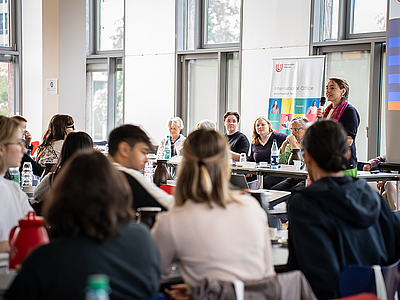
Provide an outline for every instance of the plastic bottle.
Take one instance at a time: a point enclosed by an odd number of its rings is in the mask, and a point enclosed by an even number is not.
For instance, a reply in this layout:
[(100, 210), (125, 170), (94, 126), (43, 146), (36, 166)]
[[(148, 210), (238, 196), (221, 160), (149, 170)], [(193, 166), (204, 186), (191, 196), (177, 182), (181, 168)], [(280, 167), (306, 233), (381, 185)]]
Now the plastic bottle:
[(278, 149), (276, 140), (274, 138), (273, 143), (273, 144), (271, 148), (271, 169), (278, 169), (279, 153), (279, 149)]
[(109, 295), (110, 293), (109, 278), (107, 275), (101, 274), (96, 274), (88, 276), (87, 283), (85, 300), (108, 300), (110, 299)]
[(20, 176), (20, 172), (18, 167), (14, 167), (16, 168), (10, 168), (9, 170), (11, 177), (12, 180), (16, 182), (21, 186)]
[(31, 162), (24, 162), (22, 170), (22, 186), (32, 186), (33, 179), (33, 175), (32, 166)]
[(164, 150), (164, 159), (168, 159), (167, 160), (171, 158), (171, 144), (169, 136), (167, 136), (167, 139), (165, 143)]

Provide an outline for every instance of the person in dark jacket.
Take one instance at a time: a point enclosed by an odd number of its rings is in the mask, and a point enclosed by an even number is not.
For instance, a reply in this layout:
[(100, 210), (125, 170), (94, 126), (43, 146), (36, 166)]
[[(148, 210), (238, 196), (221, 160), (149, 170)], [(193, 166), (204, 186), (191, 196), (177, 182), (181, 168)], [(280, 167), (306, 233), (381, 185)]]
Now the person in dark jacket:
[(238, 161), (240, 158), (240, 153), (244, 153), (248, 155), (250, 145), (248, 140), (246, 136), (242, 132), (238, 131), (240, 117), (238, 112), (233, 111), (229, 111), (224, 114), (223, 118), (226, 131), (225, 136), (227, 139), (230, 147), (232, 159)]
[[(271, 122), (264, 116), (259, 116), (255, 121), (253, 127), (253, 131), (251, 149), (250, 154), (248, 158), (249, 161), (258, 163), (261, 161), (270, 163), (271, 157), (271, 148), (274, 140), (276, 140), (278, 149), (280, 148), (282, 144), (286, 139), (287, 135), (283, 133), (278, 133), (273, 130)], [(268, 189), (277, 184), (285, 179), (284, 177), (264, 176), (264, 183), (263, 188)]]
[(389, 206), (384, 198), (370, 188), (366, 181), (348, 176), (344, 176), (342, 171), (347, 168), (350, 151), (346, 132), (341, 124), (331, 120), (318, 121), (308, 129), (303, 140), (304, 160), (306, 164), (312, 184), (308, 187), (293, 193), (288, 204), (289, 232), (289, 252), (288, 269), (298, 269), (302, 271), (309, 281), (318, 299), (330, 299), (339, 297), (338, 284), (338, 278), (341, 271), (351, 264), (364, 265), (388, 265), (398, 260), (400, 256), (400, 221), (393, 215)]
[(123, 175), (115, 169), (103, 154), (95, 150), (87, 150), (84, 152), (76, 153), (61, 170), (54, 182), (54, 187), (44, 205), (43, 210), (51, 240), (49, 244), (38, 247), (25, 259), (16, 278), (5, 295), (5, 299), (33, 300), (58, 299), (85, 299), (85, 289), (88, 277), (94, 274), (106, 274), (110, 280), (110, 299), (145, 299), (158, 291), (160, 282), (160, 260), (157, 246), (146, 226), (134, 222), (134, 212), (132, 208), (132, 193)]

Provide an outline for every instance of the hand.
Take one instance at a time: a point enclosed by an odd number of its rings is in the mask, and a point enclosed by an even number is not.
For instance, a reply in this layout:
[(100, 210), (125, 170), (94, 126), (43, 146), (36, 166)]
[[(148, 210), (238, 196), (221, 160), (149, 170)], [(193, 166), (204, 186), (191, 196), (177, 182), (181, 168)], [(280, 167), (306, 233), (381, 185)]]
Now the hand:
[(348, 136), (347, 135), (348, 145), (351, 146), (352, 145), (354, 140), (353, 139), (352, 137)]
[(188, 300), (189, 298), (187, 294), (189, 290), (189, 286), (186, 284), (179, 284), (175, 285), (171, 285), (170, 287), (171, 289), (170, 290), (166, 289), (164, 289), (164, 291), (171, 299), (180, 300)]
[(290, 144), (292, 148), (299, 148), (299, 146), (297, 142), (297, 140), (294, 135), (289, 135), (287, 138), (287, 139)]
[(371, 165), (369, 163), (365, 163), (367, 164), (364, 164), (363, 169), (363, 171), (370, 171), (371, 169)]
[(318, 118), (322, 118), (323, 117), (323, 113), (322, 108), (317, 108), (316, 117)]
[(30, 133), (30, 132), (26, 130), (25, 133), (25, 139), (29, 147), (31, 144), (32, 137)]

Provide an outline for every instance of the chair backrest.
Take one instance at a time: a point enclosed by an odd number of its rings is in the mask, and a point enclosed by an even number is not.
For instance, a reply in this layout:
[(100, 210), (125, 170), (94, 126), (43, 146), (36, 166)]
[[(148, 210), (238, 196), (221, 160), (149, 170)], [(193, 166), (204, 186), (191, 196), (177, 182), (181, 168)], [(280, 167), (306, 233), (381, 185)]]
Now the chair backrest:
[(175, 194), (174, 193), (175, 185), (165, 184), (163, 185), (161, 185), (160, 188), (161, 189), (165, 191), (167, 193), (171, 195)]
[(166, 294), (161, 293), (157, 293), (155, 294), (154, 294), (151, 296), (144, 299), (141, 300), (167, 300), (166, 296), (164, 295)]
[[(339, 277), (339, 289), (342, 297), (344, 297), (361, 293), (372, 293), (377, 294), (377, 290), (375, 282), (375, 276), (373, 268), (369, 266), (350, 265), (342, 271)], [(400, 259), (392, 265), (386, 266), (382, 266), (381, 270), (385, 283), (387, 295), (387, 300), (394, 299), (395, 292), (399, 289), (400, 279), (400, 274), (399, 269)]]

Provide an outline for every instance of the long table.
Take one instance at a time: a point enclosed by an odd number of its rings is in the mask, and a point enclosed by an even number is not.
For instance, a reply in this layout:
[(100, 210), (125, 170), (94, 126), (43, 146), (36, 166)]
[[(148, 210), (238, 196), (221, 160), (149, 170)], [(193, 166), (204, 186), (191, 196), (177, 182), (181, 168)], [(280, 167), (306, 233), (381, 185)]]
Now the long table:
[[(296, 171), (295, 169), (284, 165), (277, 169), (266, 168), (257, 166), (253, 167), (246, 166), (240, 167), (233, 165), (231, 168), (232, 172), (238, 173), (251, 174), (257, 175), (260, 181), (262, 182), (262, 177), (264, 176), (287, 177), (301, 179), (306, 179), (309, 173), (305, 170)], [(357, 178), (362, 178), (369, 182), (378, 181), (400, 181), (400, 174), (392, 173), (373, 173), (366, 171), (357, 171)]]

